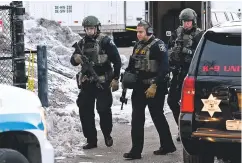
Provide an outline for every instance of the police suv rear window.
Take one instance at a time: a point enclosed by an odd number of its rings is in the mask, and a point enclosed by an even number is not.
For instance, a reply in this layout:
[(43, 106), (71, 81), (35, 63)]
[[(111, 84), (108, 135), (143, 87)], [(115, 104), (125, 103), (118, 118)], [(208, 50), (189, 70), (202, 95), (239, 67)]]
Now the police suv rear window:
[(198, 69), (198, 75), (201, 76), (229, 76), (240, 77), (241, 75), (241, 34), (232, 34), (212, 33), (206, 34), (204, 45), (201, 50), (201, 56)]

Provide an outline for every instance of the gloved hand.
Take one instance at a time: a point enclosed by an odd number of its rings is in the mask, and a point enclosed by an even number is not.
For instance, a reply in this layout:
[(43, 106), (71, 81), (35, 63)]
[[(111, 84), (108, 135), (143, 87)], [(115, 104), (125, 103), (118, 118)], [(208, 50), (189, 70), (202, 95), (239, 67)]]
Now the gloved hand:
[(154, 98), (154, 95), (155, 97), (157, 87), (156, 84), (152, 84), (145, 92), (146, 96), (146, 98)]
[(79, 54), (74, 54), (73, 56), (76, 63), (79, 64), (80, 64), (82, 60), (81, 59), (81, 55)]
[(119, 81), (114, 79), (113, 79), (110, 85), (111, 89), (112, 87), (112, 92), (114, 92), (118, 90), (119, 88)]
[(189, 49), (185, 47), (183, 47), (182, 52), (183, 53), (187, 54), (192, 55), (192, 50)]

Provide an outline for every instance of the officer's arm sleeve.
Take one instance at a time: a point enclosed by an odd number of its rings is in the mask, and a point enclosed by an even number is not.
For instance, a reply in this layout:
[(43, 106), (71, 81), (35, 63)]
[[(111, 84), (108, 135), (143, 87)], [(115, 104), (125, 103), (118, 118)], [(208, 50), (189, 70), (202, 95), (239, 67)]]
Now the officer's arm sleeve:
[(163, 82), (165, 77), (169, 71), (169, 67), (168, 56), (167, 48), (163, 42), (157, 42), (159, 43), (155, 45), (153, 49), (152, 51), (151, 49), (151, 54), (153, 50), (153, 52), (156, 56), (156, 60), (158, 61), (158, 73), (156, 79), (155, 77), (155, 82), (157, 85), (162, 84), (163, 84)]
[[(72, 55), (70, 59), (70, 63), (74, 66), (77, 66), (81, 63), (77, 63), (74, 58), (75, 58), (76, 53), (77, 54), (81, 54), (78, 49), (75, 48), (75, 50)], [(80, 44), (81, 46), (81, 42), (82, 41), (78, 42), (78, 44), (81, 48)]]
[(114, 73), (113, 79), (114, 79), (118, 80), (120, 76), (121, 62), (121, 58), (117, 48), (113, 41), (113, 40), (108, 37), (105, 37), (103, 42), (104, 44), (104, 49), (106, 53), (108, 56), (109, 60), (113, 63)]

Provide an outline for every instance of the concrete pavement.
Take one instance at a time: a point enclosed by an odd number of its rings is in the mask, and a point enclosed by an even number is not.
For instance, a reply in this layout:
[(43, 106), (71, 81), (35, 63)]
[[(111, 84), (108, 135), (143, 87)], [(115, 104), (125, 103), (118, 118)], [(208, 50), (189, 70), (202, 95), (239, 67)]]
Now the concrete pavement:
[(131, 147), (131, 135), (130, 137), (131, 126), (124, 124), (119, 124), (115, 123), (113, 129), (112, 135), (114, 140), (114, 145), (111, 147), (106, 147), (104, 141), (103, 136), (101, 131), (98, 132), (98, 148), (93, 149), (89, 150), (85, 150), (85, 155), (80, 155), (73, 159), (65, 159), (65, 163), (128, 163), (182, 163), (182, 147), (181, 143), (175, 140), (177, 132), (177, 127), (173, 117), (170, 112), (166, 117), (168, 121), (173, 137), (174, 142), (177, 148), (177, 152), (163, 156), (157, 156), (153, 155), (153, 151), (159, 149), (159, 141), (158, 134), (154, 126), (149, 127), (145, 129), (145, 140), (144, 149), (142, 155), (143, 156), (141, 160), (123, 160), (123, 153), (128, 152)]

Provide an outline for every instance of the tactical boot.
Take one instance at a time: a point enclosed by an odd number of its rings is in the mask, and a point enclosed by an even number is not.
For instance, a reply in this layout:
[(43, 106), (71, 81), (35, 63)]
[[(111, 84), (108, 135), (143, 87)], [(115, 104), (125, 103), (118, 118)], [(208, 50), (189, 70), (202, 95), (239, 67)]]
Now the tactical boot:
[(97, 143), (88, 143), (84, 145), (83, 148), (84, 149), (88, 149), (97, 148)]
[(160, 148), (160, 149), (153, 152), (154, 155), (165, 155), (169, 153), (172, 153), (176, 151), (176, 147), (172, 147), (174, 148)]
[(130, 152), (128, 153), (124, 153), (123, 157), (127, 159), (133, 159), (131, 160), (137, 159), (141, 159), (141, 154), (135, 154)]
[(111, 136), (109, 136), (105, 138), (105, 143), (107, 147), (111, 147), (113, 144), (113, 140)]

